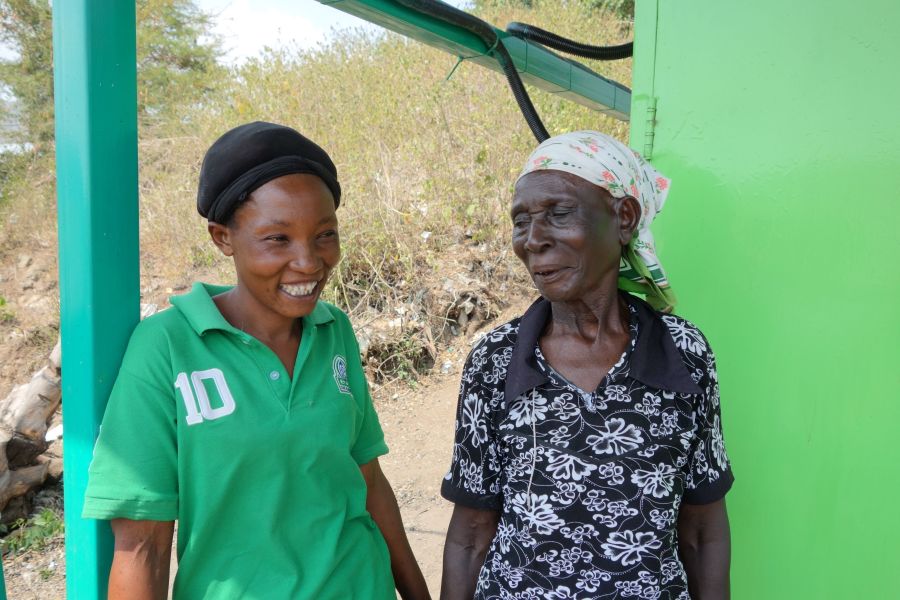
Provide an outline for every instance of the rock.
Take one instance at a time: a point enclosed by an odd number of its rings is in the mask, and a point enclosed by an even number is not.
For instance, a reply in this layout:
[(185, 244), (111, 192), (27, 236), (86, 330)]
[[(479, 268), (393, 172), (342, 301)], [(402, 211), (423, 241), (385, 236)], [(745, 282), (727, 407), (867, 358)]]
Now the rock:
[(58, 481), (62, 479), (63, 473), (63, 460), (60, 458), (50, 458), (49, 463), (47, 474), (48, 478)]
[(57, 342), (53, 349), (49, 358), (50, 363), (56, 370), (58, 373), (61, 369), (61, 339), (58, 338)]
[(35, 312), (44, 313), (49, 312), (52, 308), (52, 302), (50, 298), (35, 293), (23, 302), (23, 307)]
[(62, 458), (63, 454), (63, 438), (61, 437), (50, 443), (48, 448), (44, 455), (49, 458)]
[(4, 523), (14, 521), (19, 512), (29, 513), (33, 490), (44, 483), (52, 465), (55, 472), (61, 470), (61, 464), (52, 464), (59, 456), (40, 456), (48, 447), (47, 437), (54, 438), (54, 443), (59, 449), (61, 429), (47, 436), (48, 425), (56, 413), (61, 400), (60, 373), (59, 368), (60, 350), (58, 342), (47, 365), (34, 374), (30, 382), (14, 387), (7, 397), (0, 402), (0, 509)]
[(48, 429), (45, 435), (45, 441), (52, 442), (62, 437), (63, 437), (63, 425), (60, 423)]
[(27, 255), (22, 255), (19, 259), (17, 265), (17, 269), (26, 269), (32, 264), (33, 260), (31, 256)]
[(33, 441), (42, 441), (47, 430), (47, 422), (60, 404), (61, 395), (60, 378), (55, 369), (48, 366), (35, 373), (28, 384), (16, 386), (3, 402), (0, 411), (0, 423), (21, 435)]
[(356, 335), (359, 346), (360, 358), (363, 359), (367, 356), (369, 348), (371, 344), (371, 330), (367, 328), (360, 329)]

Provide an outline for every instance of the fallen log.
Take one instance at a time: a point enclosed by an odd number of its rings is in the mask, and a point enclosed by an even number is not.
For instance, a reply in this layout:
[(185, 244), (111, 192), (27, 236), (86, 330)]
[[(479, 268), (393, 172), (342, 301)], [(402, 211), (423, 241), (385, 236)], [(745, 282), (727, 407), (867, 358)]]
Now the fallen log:
[(49, 446), (45, 438), (49, 424), (61, 401), (61, 352), (59, 340), (48, 360), (48, 364), (35, 373), (29, 382), (15, 387), (0, 404), (0, 521), (7, 524), (17, 516), (4, 511), (11, 500), (24, 495), (43, 484), (47, 479), (50, 463), (39, 459)]

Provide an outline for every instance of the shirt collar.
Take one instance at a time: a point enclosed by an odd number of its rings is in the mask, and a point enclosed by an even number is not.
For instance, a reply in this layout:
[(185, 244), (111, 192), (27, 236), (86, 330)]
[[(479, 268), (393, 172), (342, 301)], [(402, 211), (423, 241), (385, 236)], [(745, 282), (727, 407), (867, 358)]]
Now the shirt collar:
[[(220, 330), (230, 332), (242, 337), (251, 337), (247, 333), (240, 330), (228, 323), (221, 313), (213, 300), (214, 296), (230, 290), (234, 286), (224, 286), (214, 285), (196, 282), (189, 293), (171, 297), (169, 302), (181, 312), (198, 335), (202, 335), (211, 330)], [(314, 325), (324, 324), (333, 321), (334, 317), (323, 302), (318, 301), (310, 314), (302, 318)]]
[[(635, 317), (638, 323), (638, 336), (629, 358), (630, 364), (629, 368), (630, 376), (653, 388), (679, 393), (698, 394), (703, 392), (692, 379), (667, 327), (658, 314), (645, 302), (629, 294), (624, 294), (625, 299), (635, 310)], [(537, 367), (534, 350), (551, 314), (551, 303), (542, 297), (530, 306), (520, 319), (518, 335), (514, 344), (505, 385), (505, 397), (509, 401), (523, 393), (548, 381), (547, 375)]]

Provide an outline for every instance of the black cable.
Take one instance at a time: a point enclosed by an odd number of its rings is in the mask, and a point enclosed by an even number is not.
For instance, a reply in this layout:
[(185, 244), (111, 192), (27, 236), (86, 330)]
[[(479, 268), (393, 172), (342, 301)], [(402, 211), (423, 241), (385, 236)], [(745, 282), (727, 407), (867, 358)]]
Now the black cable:
[(495, 29), (487, 23), (465, 12), (438, 0), (395, 0), (399, 4), (422, 14), (438, 18), (446, 22), (463, 28), (480, 38), (499, 63), (506, 77), (518, 105), (533, 134), (540, 143), (550, 137), (529, 97), (512, 59)]
[(612, 46), (594, 46), (576, 42), (532, 25), (518, 22), (510, 22), (505, 30), (512, 35), (525, 40), (534, 41), (553, 49), (580, 57), (599, 60), (616, 60), (631, 57), (633, 53), (633, 42)]

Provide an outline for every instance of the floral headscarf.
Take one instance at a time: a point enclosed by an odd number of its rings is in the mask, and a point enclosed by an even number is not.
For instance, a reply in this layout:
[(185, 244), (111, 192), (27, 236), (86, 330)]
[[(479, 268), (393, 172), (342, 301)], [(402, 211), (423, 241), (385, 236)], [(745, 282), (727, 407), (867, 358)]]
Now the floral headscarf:
[(617, 198), (634, 197), (641, 207), (641, 217), (633, 238), (623, 250), (619, 275), (619, 287), (627, 291), (645, 294), (649, 303), (658, 310), (671, 312), (675, 304), (675, 296), (657, 257), (650, 225), (663, 206), (670, 186), (670, 180), (658, 172), (641, 156), (616, 139), (597, 131), (578, 131), (552, 137), (540, 144), (532, 153), (519, 177), (538, 170), (556, 170), (570, 173), (601, 187)]

